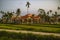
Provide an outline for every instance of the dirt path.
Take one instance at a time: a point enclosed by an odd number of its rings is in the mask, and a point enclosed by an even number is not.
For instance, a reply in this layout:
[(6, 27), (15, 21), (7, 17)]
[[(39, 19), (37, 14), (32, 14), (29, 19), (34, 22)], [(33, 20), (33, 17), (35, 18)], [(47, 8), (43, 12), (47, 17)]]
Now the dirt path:
[(13, 32), (20, 33), (18, 32), (25, 33), (30, 33), (40, 35), (50, 35), (59, 36), (60, 38), (60, 34), (56, 33), (51, 33), (39, 32), (30, 31), (18, 30), (12, 30), (4, 29), (0, 29), (0, 31), (4, 31)]

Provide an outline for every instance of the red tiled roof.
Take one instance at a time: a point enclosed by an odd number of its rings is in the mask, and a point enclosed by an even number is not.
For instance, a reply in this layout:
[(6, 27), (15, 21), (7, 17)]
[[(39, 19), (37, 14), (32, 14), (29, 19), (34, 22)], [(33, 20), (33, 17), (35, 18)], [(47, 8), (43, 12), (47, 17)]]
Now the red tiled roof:
[(25, 19), (29, 17), (27, 16), (21, 16), (21, 19)]
[(34, 16), (33, 19), (39, 19), (41, 17), (39, 16)]
[(24, 16), (28, 16), (31, 17), (33, 15), (31, 14), (28, 14)]
[[(27, 14), (27, 15), (16, 18), (20, 20), (21, 19), (26, 19), (30, 17), (34, 19), (39, 19), (41, 17), (39, 16), (32, 16), (32, 14)], [(16, 17), (16, 15), (14, 18), (14, 16), (10, 19), (14, 20)]]
[(25, 19), (29, 17), (32, 17), (32, 14), (28, 14), (24, 16), (21, 16), (21, 19)]

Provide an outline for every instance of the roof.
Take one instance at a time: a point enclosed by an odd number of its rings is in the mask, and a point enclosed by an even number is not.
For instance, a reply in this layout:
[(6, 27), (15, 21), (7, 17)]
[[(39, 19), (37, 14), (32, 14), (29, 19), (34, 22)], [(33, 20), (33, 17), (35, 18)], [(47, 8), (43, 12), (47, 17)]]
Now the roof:
[(24, 16), (28, 16), (29, 17), (30, 16), (31, 18), (32, 14), (28, 14)]
[(39, 16), (34, 16), (33, 19), (39, 19), (41, 17)]
[[(19, 19), (26, 19), (30, 17), (31, 18), (35, 19), (39, 19), (41, 17), (39, 16), (31, 16), (34, 14), (28, 14), (24, 16), (20, 16), (16, 18)], [(13, 20), (17, 17), (15, 16), (13, 16), (12, 19)]]

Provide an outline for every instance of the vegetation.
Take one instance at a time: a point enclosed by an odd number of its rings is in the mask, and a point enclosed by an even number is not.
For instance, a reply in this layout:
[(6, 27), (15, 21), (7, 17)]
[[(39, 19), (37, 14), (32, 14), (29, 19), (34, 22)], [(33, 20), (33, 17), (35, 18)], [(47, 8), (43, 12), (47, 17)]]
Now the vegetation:
[(2, 31), (0, 33), (0, 40), (60, 40), (60, 37), (59, 37), (52, 35), (47, 35), (49, 36), (43, 35), (39, 35), (31, 34), (27, 33), (29, 34), (20, 33), (16, 33), (12, 32), (14, 33)]
[[(15, 12), (4, 12), (4, 11), (0, 11), (1, 14), (3, 14), (0, 20), (0, 23), (14, 23), (14, 24), (21, 24), (26, 22), (28, 24), (28, 22), (31, 22), (29, 23), (30, 24), (30, 23), (33, 23), (34, 24), (35, 21), (37, 25), (38, 22), (39, 24), (44, 24), (47, 23), (48, 24), (49, 23), (49, 24), (59, 24), (60, 23), (60, 15), (58, 15), (58, 12), (56, 11), (54, 13), (52, 13), (53, 12), (53, 10), (49, 10), (49, 11), (45, 12), (45, 10), (40, 8), (38, 9), (38, 15), (37, 16), (39, 16), (39, 20), (38, 17), (36, 19), (34, 19), (35, 16), (32, 14), (32, 16), (29, 17), (29, 16), (22, 16), (20, 15), (21, 14), (21, 10), (19, 8), (16, 10), (16, 13)], [(28, 1), (26, 5), (27, 6), (27, 14), (28, 14), (28, 9), (30, 7), (30, 3)], [(60, 10), (60, 7), (57, 8), (58, 9), (58, 11)], [(14, 17), (14, 14), (16, 14), (16, 17)], [(53, 14), (50, 16), (49, 14)], [(12, 21), (12, 17), (14, 17)], [(22, 17), (26, 17), (24, 19)], [(30, 18), (31, 20), (28, 20)], [(38, 21), (37, 21), (38, 18)], [(36, 21), (37, 21), (37, 22)]]
[[(31, 16), (26, 15), (24, 16), (19, 15), (21, 14), (21, 10), (19, 8), (16, 10), (16, 14), (15, 12), (11, 12), (7, 11), (8, 12), (0, 11), (0, 12), (2, 15), (2, 17), (0, 19), (0, 29), (4, 29), (17, 30), (23, 30), (32, 31), (45, 32), (58, 33), (60, 33), (60, 14), (59, 16), (57, 11), (56, 10), (53, 14), (52, 11), (53, 13), (53, 10), (50, 10), (46, 12), (45, 11), (45, 10), (40, 8), (38, 9), (38, 13), (36, 14), (39, 14), (35, 16), (35, 14), (31, 14), (33, 15)], [(2, 31), (0, 31), (0, 40), (60, 40), (60, 37), (59, 37), (52, 35), (50, 36), (42, 35), (28, 34), (18, 33), (14, 33)], [(27, 13), (28, 15), (28, 10), (30, 6), (30, 2), (27, 2), (26, 6), (27, 8)], [(60, 8), (60, 7), (58, 7), (57, 9), (59, 12)], [(51, 17), (49, 14), (52, 14), (52, 15)], [(15, 14), (17, 15), (14, 15)]]
[(0, 29), (6, 29), (19, 30), (25, 30), (32, 31), (45, 32), (51, 32), (56, 33), (60, 33), (60, 24), (18, 24), (20, 25), (12, 24), (0, 24)]
[(17, 9), (16, 13), (18, 17), (20, 15), (21, 11), (20, 9)]
[(27, 14), (28, 12), (28, 8), (30, 7), (30, 3), (28, 1), (26, 5), (27, 9)]

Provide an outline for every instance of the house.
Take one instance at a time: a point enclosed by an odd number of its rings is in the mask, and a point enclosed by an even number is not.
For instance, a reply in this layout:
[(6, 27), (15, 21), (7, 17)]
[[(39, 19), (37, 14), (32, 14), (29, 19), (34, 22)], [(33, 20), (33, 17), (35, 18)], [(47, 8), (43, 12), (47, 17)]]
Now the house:
[(32, 16), (33, 22), (34, 23), (40, 23), (40, 16), (34, 16), (33, 18)]
[(21, 24), (28, 23), (26, 24), (31, 23), (40, 23), (40, 16), (33, 16), (33, 14), (26, 14), (28, 15), (17, 17), (16, 19), (16, 15), (14, 18), (14, 16), (11, 18), (12, 22), (23, 23)]

